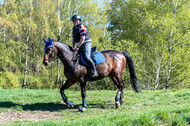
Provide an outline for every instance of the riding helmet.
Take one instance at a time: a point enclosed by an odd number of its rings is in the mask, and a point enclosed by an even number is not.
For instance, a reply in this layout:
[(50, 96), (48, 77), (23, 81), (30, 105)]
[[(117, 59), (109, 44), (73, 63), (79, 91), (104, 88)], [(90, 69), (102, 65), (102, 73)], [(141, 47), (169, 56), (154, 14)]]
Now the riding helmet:
[(81, 22), (81, 16), (79, 15), (74, 15), (73, 17), (72, 15), (71, 21), (76, 20), (80, 20)]

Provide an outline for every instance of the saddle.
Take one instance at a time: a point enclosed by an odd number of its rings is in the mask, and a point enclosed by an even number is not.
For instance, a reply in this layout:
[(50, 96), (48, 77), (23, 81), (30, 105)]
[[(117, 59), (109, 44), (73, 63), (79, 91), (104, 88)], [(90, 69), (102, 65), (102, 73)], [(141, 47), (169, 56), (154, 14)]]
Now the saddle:
[[(91, 58), (96, 66), (97, 68), (97, 64), (104, 62), (105, 62), (105, 58), (103, 54), (101, 52), (100, 53), (96, 47), (92, 47), (94, 48), (91, 48)], [(79, 52), (80, 62), (82, 65), (89, 66), (87, 62), (85, 60), (83, 56), (83, 52)]]
[[(91, 58), (93, 61), (97, 70), (98, 70), (98, 65), (97, 64), (104, 62), (105, 62), (105, 58), (103, 54), (101, 52), (100, 53), (96, 47), (92, 47), (94, 48), (91, 48)], [(83, 55), (83, 51), (81, 52), (79, 48), (79, 56), (78, 54), (79, 58), (79, 64), (82, 65), (86, 66), (88, 70), (88, 79), (89, 81), (92, 80), (92, 76), (91, 76), (93, 71), (91, 70), (93, 69), (89, 68), (89, 64), (85, 61), (85, 59)]]

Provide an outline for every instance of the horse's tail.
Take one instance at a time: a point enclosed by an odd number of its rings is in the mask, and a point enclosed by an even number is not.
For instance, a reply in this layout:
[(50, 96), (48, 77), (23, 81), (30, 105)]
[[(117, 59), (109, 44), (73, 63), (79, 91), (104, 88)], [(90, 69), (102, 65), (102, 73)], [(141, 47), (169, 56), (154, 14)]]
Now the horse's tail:
[(139, 87), (138, 89), (137, 76), (136, 75), (134, 66), (133, 61), (131, 57), (128, 53), (124, 52), (122, 52), (125, 57), (126, 58), (129, 69), (131, 82), (133, 90), (138, 93), (139, 91), (140, 93)]

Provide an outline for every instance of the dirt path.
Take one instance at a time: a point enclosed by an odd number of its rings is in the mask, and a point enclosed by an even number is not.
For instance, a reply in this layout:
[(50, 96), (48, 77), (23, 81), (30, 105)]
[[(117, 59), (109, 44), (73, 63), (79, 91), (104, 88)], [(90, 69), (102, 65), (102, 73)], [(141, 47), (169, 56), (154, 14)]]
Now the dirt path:
[(50, 119), (61, 119), (61, 116), (58, 115), (58, 112), (42, 111), (17, 111), (9, 109), (8, 111), (0, 113), (0, 125), (2, 124), (6, 124), (17, 121), (38, 121)]

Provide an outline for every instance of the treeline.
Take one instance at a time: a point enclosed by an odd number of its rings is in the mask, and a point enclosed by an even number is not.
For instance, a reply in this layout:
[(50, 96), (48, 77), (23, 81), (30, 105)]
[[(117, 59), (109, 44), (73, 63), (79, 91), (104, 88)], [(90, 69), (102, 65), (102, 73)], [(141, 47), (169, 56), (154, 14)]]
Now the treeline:
[[(189, 65), (190, 57), (190, 0), (172, 0), (167, 1), (161, 0), (140, 0), (136, 1), (120, 0), (107, 1), (99, 0), (59, 0), (55, 1), (51, 0), (6, 0), (0, 3), (0, 51), (0, 88), (57, 88), (61, 86), (66, 79), (63, 73), (63, 66), (57, 58), (50, 67), (46, 67), (42, 64), (44, 52), (44, 45), (43, 38), (51, 37), (55, 40), (71, 45), (71, 30), (73, 26), (70, 20), (71, 16), (75, 14), (80, 14), (82, 18), (82, 22), (88, 24), (93, 41), (93, 46), (97, 46), (100, 51), (107, 49), (111, 49), (128, 52), (132, 57), (135, 65), (140, 87), (144, 89), (157, 89), (180, 88), (190, 88), (190, 63)], [(115, 89), (113, 82), (108, 78), (95, 82), (88, 83), (88, 89)], [(129, 84), (130, 82), (128, 70), (125, 70), (123, 76), (126, 88), (130, 88)], [(78, 84), (70, 88), (77, 90), (80, 88)]]

